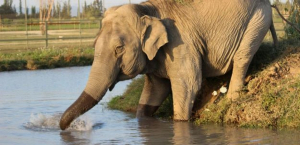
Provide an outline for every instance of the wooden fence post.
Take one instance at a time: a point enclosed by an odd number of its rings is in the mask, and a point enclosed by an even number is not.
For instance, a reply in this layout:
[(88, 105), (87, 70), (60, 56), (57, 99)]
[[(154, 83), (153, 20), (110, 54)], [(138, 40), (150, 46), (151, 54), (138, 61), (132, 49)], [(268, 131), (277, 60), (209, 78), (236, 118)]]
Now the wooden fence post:
[(46, 48), (48, 48), (48, 21), (46, 19), (45, 24), (45, 32), (46, 40), (45, 38), (46, 44)]

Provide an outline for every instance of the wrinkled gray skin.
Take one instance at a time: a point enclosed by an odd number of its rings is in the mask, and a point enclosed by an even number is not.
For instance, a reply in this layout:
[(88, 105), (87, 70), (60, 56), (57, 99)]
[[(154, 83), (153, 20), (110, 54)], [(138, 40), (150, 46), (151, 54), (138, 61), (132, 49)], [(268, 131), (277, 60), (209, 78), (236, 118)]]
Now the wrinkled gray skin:
[(177, 3), (172, 0), (151, 0), (138, 5), (125, 5), (109, 9), (106, 13), (102, 22), (103, 26), (95, 42), (95, 57), (86, 87), (82, 94), (75, 103), (66, 110), (60, 121), (60, 126), (62, 130), (66, 129), (73, 120), (90, 109), (101, 100), (108, 89), (112, 89), (115, 84), (119, 81), (130, 79), (135, 77), (139, 74), (146, 74), (144, 87), (139, 104), (137, 113), (137, 117), (151, 116), (170, 93), (172, 93), (174, 110), (174, 120), (188, 120), (190, 117), (195, 97), (201, 88), (202, 78), (209, 77), (213, 77), (223, 75), (232, 69), (232, 75), (228, 95), (230, 99), (235, 100), (238, 96), (238, 91), (243, 87), (245, 75), (252, 59), (268, 30), (271, 28), (274, 38), (276, 38), (272, 21), (272, 14), (269, 0), (194, 0), (193, 2), (183, 4)]

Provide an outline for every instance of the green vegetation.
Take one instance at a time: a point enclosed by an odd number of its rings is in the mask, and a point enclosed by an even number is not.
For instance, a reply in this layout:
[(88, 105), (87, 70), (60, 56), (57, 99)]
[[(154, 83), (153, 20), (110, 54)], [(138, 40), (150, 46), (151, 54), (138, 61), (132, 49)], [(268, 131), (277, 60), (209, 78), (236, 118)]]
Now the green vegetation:
[[(79, 29), (79, 26), (78, 19), (65, 19), (61, 20), (57, 19), (53, 19), (49, 22), (48, 26), (48, 30), (58, 30)], [(9, 19), (3, 19), (1, 23), (0, 24), (0, 31), (25, 31), (26, 29), (25, 20), (21, 19), (13, 19), (15, 20)], [(99, 29), (100, 27), (100, 23), (101, 19), (93, 20), (94, 19), (91, 19), (87, 20), (81, 20), (80, 30), (81, 29)], [(39, 21), (38, 19), (29, 19), (28, 22), (28, 31), (40, 30), (40, 26), (38, 25)]]
[(122, 110), (131, 112), (135, 112), (137, 107), (138, 103), (143, 87), (144, 81), (144, 77), (140, 77), (140, 78), (133, 79), (131, 84), (127, 86), (127, 88), (125, 92), (124, 92), (122, 96), (118, 96), (114, 98), (108, 103), (108, 107), (114, 109)]
[[(196, 124), (204, 124), (208, 123), (227, 124), (235, 125), (241, 127), (283, 128), (284, 127), (296, 128), (300, 127), (300, 76), (300, 68), (298, 64), (300, 60), (300, 42), (296, 40), (284, 40), (279, 43), (279, 47), (275, 48), (269, 43), (264, 43), (257, 53), (250, 67), (247, 79), (248, 85), (240, 93), (240, 97), (236, 102), (231, 102), (226, 99), (226, 95), (218, 93), (218, 96), (212, 96), (212, 91), (217, 90), (222, 86), (228, 87), (228, 83), (230, 79), (230, 75), (226, 75), (218, 78), (209, 78), (204, 81), (202, 93), (197, 97), (193, 111), (193, 119)], [(117, 109), (125, 111), (136, 111), (139, 99), (143, 86), (143, 77), (135, 79), (128, 87), (124, 94), (113, 99), (109, 103), (108, 108)], [(154, 115), (160, 117), (171, 118), (172, 114), (172, 101), (170, 96), (160, 108), (160, 110)]]
[(93, 60), (94, 50), (93, 48), (87, 48), (83, 49), (77, 48), (49, 48), (45, 49), (38, 49), (30, 51), (21, 52), (15, 53), (1, 53), (0, 56), (0, 71), (1, 71), (23, 70), (27, 69), (29, 70), (42, 69), (54, 68), (63, 67), (78, 66), (91, 65)]
[[(298, 7), (298, 10), (295, 10), (291, 12), (289, 17), (288, 20), (294, 24), (295, 24), (296, 27), (300, 28), (300, 4)], [(289, 39), (290, 38), (298, 38), (298, 39), (300, 38), (300, 34), (292, 27), (288, 25), (285, 27), (285, 31)]]
[[(136, 111), (138, 104), (142, 91), (144, 83), (144, 77), (139, 77), (135, 79), (133, 79), (132, 83), (128, 85), (126, 91), (122, 94), (124, 95), (114, 97), (108, 104), (108, 107), (112, 109), (122, 110), (125, 111), (132, 112), (136, 112)], [(162, 106), (159, 108), (155, 114), (156, 118), (157, 117), (171, 118), (173, 114), (172, 98), (170, 95), (164, 102)]]

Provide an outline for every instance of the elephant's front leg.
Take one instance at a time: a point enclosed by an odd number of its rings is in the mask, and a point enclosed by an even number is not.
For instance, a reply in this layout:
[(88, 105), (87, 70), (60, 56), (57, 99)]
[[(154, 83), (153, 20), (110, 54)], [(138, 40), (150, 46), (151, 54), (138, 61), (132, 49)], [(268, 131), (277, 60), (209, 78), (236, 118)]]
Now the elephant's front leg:
[(173, 96), (173, 102), (174, 114), (173, 118), (174, 120), (183, 121), (189, 120), (191, 116), (195, 98), (201, 87), (201, 77), (192, 77), (190, 78), (179, 78), (171, 79), (172, 92)]
[(139, 103), (137, 111), (137, 117), (140, 118), (146, 116), (152, 116), (156, 111), (169, 94), (171, 91), (170, 81), (166, 79), (156, 77), (156, 76), (150, 74), (146, 74), (148, 75), (145, 75), (145, 81), (144, 86), (141, 97)]
[[(193, 57), (189, 57), (189, 58), (179, 61), (177, 61), (179, 65), (174, 65), (174, 66), (173, 70), (177, 70), (170, 73), (170, 78), (172, 90), (173, 104), (174, 114), (173, 118), (174, 120), (185, 121), (190, 119), (192, 112), (192, 110), (196, 96), (201, 88), (202, 78), (202, 67), (201, 58), (199, 57), (201, 59), (189, 59)], [(194, 61), (197, 60), (199, 61)]]

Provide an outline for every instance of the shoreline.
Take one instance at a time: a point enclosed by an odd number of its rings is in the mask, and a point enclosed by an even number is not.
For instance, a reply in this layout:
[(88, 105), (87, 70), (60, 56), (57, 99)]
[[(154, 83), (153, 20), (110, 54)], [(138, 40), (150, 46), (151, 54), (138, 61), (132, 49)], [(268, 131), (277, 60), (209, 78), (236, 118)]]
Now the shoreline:
[(87, 66), (92, 64), (94, 57), (94, 49), (92, 48), (83, 48), (85, 49), (77, 48), (49, 48), (45, 49), (38, 49), (31, 51), (20, 52), (6, 53), (0, 54), (0, 72), (8, 71), (27, 70), (48, 69), (68, 67), (77, 66)]

